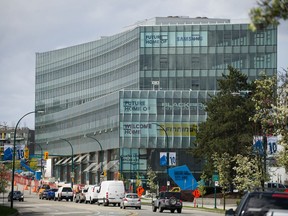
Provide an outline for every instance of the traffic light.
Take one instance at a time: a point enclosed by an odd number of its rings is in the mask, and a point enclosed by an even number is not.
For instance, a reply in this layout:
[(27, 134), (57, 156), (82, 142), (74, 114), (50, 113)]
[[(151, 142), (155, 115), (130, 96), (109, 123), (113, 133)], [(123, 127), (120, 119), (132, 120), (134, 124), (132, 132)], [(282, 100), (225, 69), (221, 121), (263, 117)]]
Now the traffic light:
[(49, 152), (44, 152), (44, 159), (47, 160), (48, 160), (49, 154)]
[(29, 158), (29, 148), (26, 146), (24, 150), (24, 157), (27, 161)]

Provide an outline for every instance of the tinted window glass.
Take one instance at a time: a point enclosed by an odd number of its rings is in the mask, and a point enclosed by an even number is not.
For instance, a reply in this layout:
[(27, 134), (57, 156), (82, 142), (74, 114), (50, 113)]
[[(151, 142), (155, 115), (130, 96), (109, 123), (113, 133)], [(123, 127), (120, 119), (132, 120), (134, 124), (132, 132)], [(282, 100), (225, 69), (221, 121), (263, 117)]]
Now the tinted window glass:
[(62, 191), (65, 192), (72, 192), (72, 189), (70, 188), (63, 188)]
[(288, 209), (288, 196), (266, 195), (260, 194), (256, 195), (253, 195), (249, 198), (248, 199), (246, 206), (244, 207), (244, 211), (248, 214), (243, 214), (246, 215), (251, 215), (251, 212), (268, 211), (266, 210), (273, 209)]
[(161, 199), (162, 198), (164, 198), (167, 197), (165, 198), (176, 197), (177, 199), (181, 199), (181, 194), (180, 193), (172, 192), (167, 192), (160, 194)]

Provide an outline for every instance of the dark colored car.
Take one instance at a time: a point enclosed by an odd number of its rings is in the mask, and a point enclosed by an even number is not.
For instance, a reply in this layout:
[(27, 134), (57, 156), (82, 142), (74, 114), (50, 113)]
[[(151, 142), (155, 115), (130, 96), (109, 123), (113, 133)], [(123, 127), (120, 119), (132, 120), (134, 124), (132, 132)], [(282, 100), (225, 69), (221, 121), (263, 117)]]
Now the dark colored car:
[(165, 210), (170, 210), (171, 213), (174, 213), (176, 209), (178, 214), (182, 212), (182, 206), (181, 193), (179, 192), (161, 192), (160, 191), (159, 196), (155, 197), (157, 198), (156, 200), (152, 200), (152, 208), (153, 212), (156, 212), (159, 207), (159, 212), (163, 212)]
[[(24, 200), (24, 194), (20, 191), (14, 191), (13, 194), (13, 200), (18, 200), (23, 202)], [(8, 195), (8, 201), (11, 201), (12, 192), (11, 191)]]
[(49, 191), (48, 191), (46, 196), (46, 200), (54, 200), (56, 190), (57, 191), (59, 190), (56, 188), (51, 188), (53, 189), (49, 189)]
[[(251, 216), (274, 215), (288, 215), (288, 193), (278, 192), (264, 191), (266, 192), (260, 191), (256, 191), (254, 192), (247, 192), (242, 198), (238, 206), (235, 211), (232, 209), (227, 210), (225, 213), (226, 216), (243, 216), (247, 215)], [(287, 214), (283, 214), (284, 211)]]
[(47, 195), (50, 189), (46, 189), (40, 193), (39, 194), (39, 199), (47, 199)]

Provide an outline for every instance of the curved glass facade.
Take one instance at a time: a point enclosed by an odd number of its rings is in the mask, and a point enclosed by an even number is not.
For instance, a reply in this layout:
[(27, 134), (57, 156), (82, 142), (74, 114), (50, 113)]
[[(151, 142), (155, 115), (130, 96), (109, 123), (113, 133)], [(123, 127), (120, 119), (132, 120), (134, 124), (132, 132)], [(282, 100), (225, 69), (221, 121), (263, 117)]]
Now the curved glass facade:
[[(248, 31), (248, 24), (234, 24), (227, 20), (205, 19), (205, 23), (200, 24), (197, 19), (187, 18), (183, 19), (179, 18), (158, 18), (140, 24), (124, 32), (95, 41), (62, 49), (36, 54), (36, 110), (46, 110), (44, 115), (36, 116), (35, 125), (36, 142), (45, 147), (53, 157), (53, 175), (57, 178), (69, 181), (72, 170), (75, 175), (74, 180), (78, 183), (93, 183), (105, 179), (119, 178), (119, 171), (125, 179), (136, 179), (136, 172), (144, 179), (149, 165), (160, 174), (165, 174), (165, 167), (161, 166), (160, 156), (168, 151), (175, 156), (175, 166), (186, 164), (196, 175), (201, 173), (202, 166), (187, 153), (187, 149), (192, 148), (198, 124), (206, 120), (203, 102), (209, 100), (209, 95), (215, 95), (217, 91), (217, 80), (227, 73), (227, 66), (231, 65), (248, 75), (249, 80), (257, 79), (259, 72), (264, 70), (268, 76), (276, 74), (277, 28), (269, 28), (255, 32)], [(76, 166), (71, 170), (72, 159), (69, 145), (63, 142), (62, 137), (70, 141), (73, 147)]]

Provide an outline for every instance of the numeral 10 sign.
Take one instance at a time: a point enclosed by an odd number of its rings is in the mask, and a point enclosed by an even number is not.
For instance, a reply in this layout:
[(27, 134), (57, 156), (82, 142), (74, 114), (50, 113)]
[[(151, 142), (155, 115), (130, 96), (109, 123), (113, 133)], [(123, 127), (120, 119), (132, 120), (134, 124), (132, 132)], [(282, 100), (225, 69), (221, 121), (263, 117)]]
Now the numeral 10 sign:
[(169, 152), (169, 166), (176, 166), (176, 152)]
[(277, 152), (277, 146), (276, 142), (269, 142), (268, 145), (268, 149), (270, 154), (273, 154)]
[(267, 153), (272, 155), (276, 153), (278, 149), (277, 148), (277, 137), (275, 136), (270, 136), (272, 137), (267, 137), (267, 145), (268, 143), (267, 148), (268, 153), (267, 151)]

